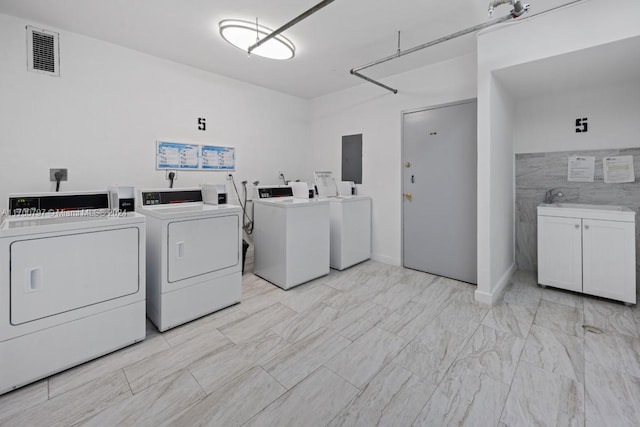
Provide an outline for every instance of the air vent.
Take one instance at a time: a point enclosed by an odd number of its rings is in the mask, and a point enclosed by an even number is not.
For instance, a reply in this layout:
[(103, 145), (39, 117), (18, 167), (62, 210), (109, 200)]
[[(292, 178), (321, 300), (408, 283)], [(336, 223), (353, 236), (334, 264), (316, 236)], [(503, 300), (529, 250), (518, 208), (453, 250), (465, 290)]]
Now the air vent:
[(49, 31), (29, 26), (27, 26), (27, 63), (29, 71), (46, 74), (52, 76), (59, 76), (59, 34), (54, 32)]

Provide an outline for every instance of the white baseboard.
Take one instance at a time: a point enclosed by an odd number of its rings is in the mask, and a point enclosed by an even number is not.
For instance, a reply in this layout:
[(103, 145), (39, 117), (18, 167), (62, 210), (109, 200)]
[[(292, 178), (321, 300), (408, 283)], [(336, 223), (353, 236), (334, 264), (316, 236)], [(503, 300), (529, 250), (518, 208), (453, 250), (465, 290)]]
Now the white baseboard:
[(401, 266), (401, 260), (398, 258), (390, 257), (385, 255), (377, 254), (371, 254), (371, 259), (375, 261), (376, 261), (390, 265), (399, 266)]
[(476, 301), (486, 304), (491, 305), (495, 305), (502, 295), (511, 277), (516, 271), (516, 266), (514, 262), (507, 271), (502, 277), (494, 288), (491, 293), (483, 292), (476, 290), (474, 294)]

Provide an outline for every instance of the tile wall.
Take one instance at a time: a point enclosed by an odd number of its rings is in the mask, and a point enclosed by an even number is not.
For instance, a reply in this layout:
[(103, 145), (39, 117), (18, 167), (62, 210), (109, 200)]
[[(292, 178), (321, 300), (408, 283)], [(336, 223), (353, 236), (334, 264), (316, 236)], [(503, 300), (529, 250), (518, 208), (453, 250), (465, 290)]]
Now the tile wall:
[[(592, 150), (538, 153), (516, 154), (515, 159), (516, 191), (516, 263), (519, 270), (537, 271), (537, 219), (536, 206), (542, 202), (546, 191), (553, 188), (564, 192), (564, 202), (623, 205), (636, 210), (636, 270), (640, 272), (640, 249), (637, 245), (640, 241), (640, 148), (622, 149)], [(636, 181), (632, 183), (620, 184), (605, 184), (603, 178), (602, 158), (616, 155), (633, 155)], [(567, 182), (568, 156), (596, 156), (595, 175), (594, 182)]]

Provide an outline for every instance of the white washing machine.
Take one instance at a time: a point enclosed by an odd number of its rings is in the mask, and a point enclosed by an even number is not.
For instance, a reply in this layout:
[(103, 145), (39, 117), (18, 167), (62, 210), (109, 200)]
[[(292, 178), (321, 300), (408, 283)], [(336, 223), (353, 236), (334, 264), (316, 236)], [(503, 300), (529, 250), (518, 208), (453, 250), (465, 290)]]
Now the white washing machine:
[(330, 266), (335, 269), (342, 270), (369, 259), (371, 255), (371, 198), (367, 196), (339, 196), (329, 198), (330, 206)]
[(109, 195), (107, 191), (90, 193), (56, 193), (12, 195), (9, 200), (10, 214), (0, 226), (0, 381), (0, 394), (145, 339), (145, 217), (135, 213), (116, 214), (109, 210)]
[(325, 275), (329, 273), (329, 202), (315, 199), (301, 199), (293, 197), (293, 189), (289, 186), (277, 186), (271, 187), (263, 186), (257, 188), (258, 199), (254, 200), (254, 229), (253, 233), (254, 251), (254, 273), (285, 290)]
[(319, 198), (329, 200), (330, 204), (330, 266), (335, 269), (342, 270), (369, 259), (371, 255), (371, 198), (367, 196), (352, 195), (353, 182), (344, 182), (336, 183), (331, 172), (314, 172)]
[(241, 273), (242, 262), (241, 241), (242, 209), (238, 206), (222, 204), (218, 205), (203, 204), (201, 188), (168, 189), (144, 189), (139, 192), (137, 211), (147, 217), (147, 315), (159, 330), (163, 331), (237, 303), (241, 301), (242, 282)]

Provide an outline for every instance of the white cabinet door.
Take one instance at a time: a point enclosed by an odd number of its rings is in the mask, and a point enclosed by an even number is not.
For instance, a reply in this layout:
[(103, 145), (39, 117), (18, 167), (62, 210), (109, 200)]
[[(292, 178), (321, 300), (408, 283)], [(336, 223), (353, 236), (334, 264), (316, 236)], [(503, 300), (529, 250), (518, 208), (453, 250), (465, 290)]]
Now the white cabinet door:
[(582, 252), (581, 219), (575, 218), (544, 216), (538, 216), (538, 283), (573, 291), (582, 292)]
[(636, 303), (635, 258), (635, 224), (631, 222), (625, 222), (583, 219), (583, 289), (586, 293), (631, 303)]

